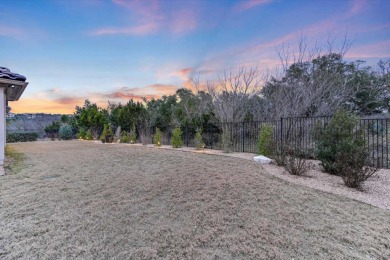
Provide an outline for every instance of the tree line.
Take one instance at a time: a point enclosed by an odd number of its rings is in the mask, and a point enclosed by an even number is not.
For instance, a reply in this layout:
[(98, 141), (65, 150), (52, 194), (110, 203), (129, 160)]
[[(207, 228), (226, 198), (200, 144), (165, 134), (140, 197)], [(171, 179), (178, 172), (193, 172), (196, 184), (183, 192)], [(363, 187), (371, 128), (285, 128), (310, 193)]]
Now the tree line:
[(388, 113), (390, 102), (390, 59), (379, 61), (377, 67), (365, 66), (365, 62), (360, 60), (351, 62), (345, 60), (342, 53), (330, 52), (305, 61), (300, 60), (286, 66), (278, 76), (261, 74), (258, 68), (242, 68), (227, 71), (213, 79), (203, 81), (196, 77), (192, 80), (192, 88), (180, 88), (173, 94), (154, 99), (137, 102), (130, 100), (125, 104), (109, 102), (107, 107), (103, 108), (86, 99), (82, 106), (77, 106), (74, 114), (66, 123), (72, 126), (75, 132), (84, 131), (89, 131), (94, 138), (99, 138), (105, 124), (115, 129), (120, 126), (123, 131), (130, 132), (135, 125), (138, 135), (146, 134), (152, 128), (158, 128), (163, 132), (168, 132), (177, 127), (196, 129), (206, 129), (207, 125), (211, 123), (242, 122), (276, 120), (282, 117), (300, 117), (329, 116), (341, 109), (347, 110), (356, 115), (369, 115), (383, 113)]

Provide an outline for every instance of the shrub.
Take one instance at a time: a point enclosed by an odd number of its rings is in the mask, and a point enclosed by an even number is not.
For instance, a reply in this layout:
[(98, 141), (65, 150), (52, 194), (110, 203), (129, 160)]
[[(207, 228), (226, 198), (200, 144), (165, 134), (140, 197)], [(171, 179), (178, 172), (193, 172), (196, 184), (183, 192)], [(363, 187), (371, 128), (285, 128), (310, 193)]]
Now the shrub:
[(6, 136), (6, 141), (7, 143), (18, 142), (26, 142), (35, 141), (38, 139), (39, 135), (37, 132), (17, 132), (15, 133), (7, 133)]
[(199, 128), (196, 130), (195, 139), (195, 144), (196, 150), (198, 150), (203, 149), (205, 145), (202, 139), (202, 130), (203, 129)]
[(275, 152), (273, 152), (272, 160), (273, 159), (274, 159), (277, 165), (280, 166), (285, 166), (286, 164), (286, 153), (287, 149), (286, 146), (282, 145), (277, 150), (275, 147)]
[(47, 136), (54, 140), (55, 136), (59, 133), (60, 126), (60, 122), (56, 121), (53, 121), (52, 124), (48, 125), (44, 128), (45, 133), (46, 131)]
[(322, 166), (326, 172), (337, 175), (340, 175), (341, 170), (339, 166), (336, 162), (338, 154), (342, 150), (347, 148), (343, 147), (346, 145), (351, 145), (354, 147), (349, 147), (350, 151), (359, 150), (362, 145), (364, 146), (364, 142), (359, 141), (359, 139), (355, 139), (355, 135), (354, 130), (358, 122), (358, 118), (354, 116), (349, 115), (346, 111), (338, 111), (334, 117), (328, 125), (324, 130), (317, 130), (317, 142), (318, 142), (316, 154), (317, 158), (321, 161)]
[(93, 139), (92, 134), (90, 129), (88, 129), (85, 136), (85, 140), (92, 140)]
[(159, 128), (156, 128), (156, 131), (153, 137), (155, 146), (160, 147), (162, 144), (162, 133)]
[(268, 124), (264, 124), (261, 129), (259, 134), (258, 147), (258, 151), (260, 155), (269, 156), (271, 156), (273, 153), (273, 142), (272, 138), (273, 130), (272, 126)]
[(284, 156), (283, 159), (284, 168), (292, 175), (298, 175), (298, 176), (306, 174), (310, 167), (310, 166), (309, 162), (308, 164), (306, 158), (302, 157), (300, 153), (300, 149), (298, 148), (290, 148), (292, 149), (287, 149), (289, 154), (288, 156)]
[(107, 124), (104, 124), (104, 128), (102, 134), (101, 133), (100, 140), (104, 143), (112, 143), (113, 139), (113, 132), (111, 126)]
[(175, 128), (172, 133), (172, 136), (171, 143), (173, 147), (174, 148), (178, 148), (182, 146), (183, 144), (182, 136), (182, 132), (180, 128)]
[(133, 124), (131, 130), (129, 134), (129, 140), (131, 144), (136, 143), (137, 139), (136, 128), (135, 129), (135, 124)]
[(86, 131), (82, 128), (82, 130), (81, 128), (77, 134), (77, 138), (80, 139), (85, 139), (86, 135)]
[(363, 182), (372, 176), (378, 169), (370, 166), (373, 162), (369, 162), (369, 150), (366, 146), (362, 129), (355, 130), (359, 121), (357, 117), (349, 115), (345, 110), (337, 112), (327, 128), (318, 135), (319, 144), (318, 145), (317, 156), (321, 161), (322, 165), (327, 172), (341, 176), (346, 186), (353, 188), (359, 188), (362, 182)]
[(223, 152), (228, 153), (233, 151), (233, 143), (231, 134), (228, 128), (226, 126), (223, 130), (221, 138), (222, 144), (222, 148)]
[(335, 167), (339, 170), (339, 174), (342, 178), (346, 186), (353, 188), (359, 188), (363, 182), (375, 174), (378, 168), (369, 166), (369, 165), (373, 165), (368, 159), (369, 152), (364, 145), (364, 139), (360, 130), (353, 137), (343, 140), (340, 145), (336, 156)]
[(129, 134), (125, 131), (124, 130), (121, 134), (120, 141), (120, 143), (128, 143), (130, 142), (130, 138)]
[(64, 140), (68, 140), (73, 138), (73, 130), (71, 126), (67, 125), (62, 125), (59, 130), (59, 137)]

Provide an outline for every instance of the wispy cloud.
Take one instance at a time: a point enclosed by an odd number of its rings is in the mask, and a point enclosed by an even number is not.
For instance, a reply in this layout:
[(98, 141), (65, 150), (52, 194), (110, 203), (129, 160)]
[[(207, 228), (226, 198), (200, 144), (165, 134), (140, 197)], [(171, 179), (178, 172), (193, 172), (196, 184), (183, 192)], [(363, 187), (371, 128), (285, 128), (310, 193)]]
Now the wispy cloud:
[(378, 31), (387, 30), (390, 28), (390, 23), (386, 23), (382, 24), (378, 24), (372, 25), (361, 26), (358, 28), (356, 28), (357, 31), (361, 33), (370, 32), (374, 32)]
[(169, 74), (169, 76), (177, 77), (183, 80), (184, 81), (188, 80), (188, 77), (189, 79), (191, 73), (193, 70), (193, 68), (184, 68), (182, 69), (181, 69), (177, 71), (175, 71)]
[(13, 27), (4, 25), (0, 25), (0, 36), (9, 37), (20, 37), (24, 34), (23, 30), (22, 30), (18, 28)]
[[(324, 19), (296, 30), (266, 41), (262, 37), (223, 51), (205, 59), (194, 73), (201, 71), (213, 71), (214, 74), (222, 72), (224, 69), (237, 67), (243, 64), (253, 66), (259, 66), (260, 69), (269, 70), (282, 64), (277, 54), (277, 49), (289, 48), (289, 55), (292, 61), (299, 51), (298, 49), (300, 38), (302, 37), (307, 39), (308, 48), (311, 49), (317, 44), (318, 50), (326, 49), (330, 46), (326, 46), (328, 39), (334, 50), (341, 47), (344, 36), (350, 37), (355, 35), (353, 34), (358, 31), (355, 27), (340, 26), (340, 24), (345, 25), (347, 20), (357, 16), (367, 8), (367, 1), (353, 1), (348, 7), (346, 12), (341, 12), (335, 13)], [(270, 1), (243, 1), (236, 6), (237, 10), (244, 10), (268, 3)], [(388, 24), (382, 24), (368, 27), (364, 29), (368, 31), (377, 30), (383, 30), (388, 28)], [(383, 51), (377, 54), (381, 57), (385, 55)], [(337, 40), (332, 44), (332, 36)], [(363, 30), (359, 26), (359, 31)], [(347, 32), (351, 30), (351, 35)], [(385, 46), (380, 49), (384, 50)], [(370, 53), (367, 49), (366, 53)]]
[(160, 18), (162, 17), (158, 14), (160, 9), (159, 1), (157, 0), (112, 0), (113, 3), (129, 10), (133, 10), (136, 14), (153, 19)]
[(84, 99), (84, 98), (65, 97), (63, 97), (61, 98), (54, 99), (56, 100), (54, 101), (62, 105), (72, 105), (74, 106), (81, 103)]
[(57, 94), (61, 92), (61, 89), (59, 88), (50, 88), (52, 89), (48, 89), (46, 92), (49, 94)]
[(102, 28), (95, 31), (91, 32), (91, 35), (98, 35), (96, 36), (103, 35), (118, 35), (116, 34), (125, 35), (145, 35), (153, 33), (157, 31), (159, 27), (157, 23), (155, 23), (151, 22), (151, 23), (139, 25), (120, 28), (112, 28), (114, 27), (108, 28)]
[(354, 47), (346, 54), (346, 58), (357, 59), (378, 58), (390, 58), (390, 40), (384, 40), (386, 41), (382, 41), (365, 45), (358, 46)]
[(157, 84), (153, 84), (148, 86), (131, 88), (129, 87), (122, 87), (114, 90), (110, 92), (100, 93), (95, 93), (93, 94), (101, 100), (125, 101), (132, 99), (136, 101), (142, 101), (143, 98), (150, 99), (155, 98), (159, 98), (165, 95), (170, 95), (174, 93), (179, 88), (175, 85)]
[(173, 33), (180, 34), (186, 33), (193, 30), (197, 28), (198, 23), (194, 12), (189, 10), (182, 10), (175, 12), (172, 16), (172, 20), (170, 24), (170, 28)]
[(114, 27), (108, 27), (97, 29), (91, 32), (90, 35), (100, 36), (109, 35), (148, 35), (160, 32), (168, 32), (174, 34), (184, 34), (194, 30), (198, 27), (197, 17), (195, 11), (188, 6), (169, 9), (170, 10), (165, 10), (160, 6), (159, 1), (152, 0), (148, 1), (137, 1), (113, 0), (113, 3), (119, 7), (124, 8), (128, 14), (130, 14), (133, 19), (130, 25), (126, 25)]
[(351, 8), (349, 12), (350, 15), (355, 15), (360, 13), (365, 10), (365, 9), (369, 4), (370, 3), (366, 0), (353, 0), (352, 3)]
[(245, 1), (240, 1), (235, 7), (235, 11), (240, 12), (248, 10), (259, 6), (267, 4), (273, 1), (274, 0), (243, 0)]

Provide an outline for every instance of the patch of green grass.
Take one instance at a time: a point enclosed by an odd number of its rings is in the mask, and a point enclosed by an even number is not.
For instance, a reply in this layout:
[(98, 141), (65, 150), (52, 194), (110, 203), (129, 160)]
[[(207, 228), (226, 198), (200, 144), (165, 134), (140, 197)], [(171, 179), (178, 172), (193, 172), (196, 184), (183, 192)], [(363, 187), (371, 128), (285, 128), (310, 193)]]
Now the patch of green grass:
[(6, 145), (5, 150), (5, 158), (4, 169), (7, 175), (8, 174), (16, 174), (20, 172), (24, 167), (24, 160), (25, 156), (24, 154), (19, 152), (12, 147), (8, 145)]

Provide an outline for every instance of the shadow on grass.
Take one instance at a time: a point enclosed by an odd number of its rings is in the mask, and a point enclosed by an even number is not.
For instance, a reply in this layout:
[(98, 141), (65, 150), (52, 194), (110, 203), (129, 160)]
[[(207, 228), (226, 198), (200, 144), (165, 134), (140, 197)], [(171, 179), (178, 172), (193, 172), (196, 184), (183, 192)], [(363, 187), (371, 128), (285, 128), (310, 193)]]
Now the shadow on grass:
[(5, 173), (6, 175), (19, 173), (24, 167), (24, 162), (25, 156), (24, 154), (19, 152), (13, 148), (8, 145), (6, 145), (5, 150), (5, 158), (4, 167)]

